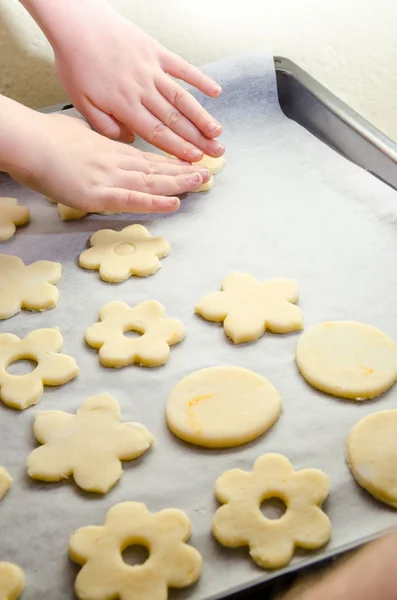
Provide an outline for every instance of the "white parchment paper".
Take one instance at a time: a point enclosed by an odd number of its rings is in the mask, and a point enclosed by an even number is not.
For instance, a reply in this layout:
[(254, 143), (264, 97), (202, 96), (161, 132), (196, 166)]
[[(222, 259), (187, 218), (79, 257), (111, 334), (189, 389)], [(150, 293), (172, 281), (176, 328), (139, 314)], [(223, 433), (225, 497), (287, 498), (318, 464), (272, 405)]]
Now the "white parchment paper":
[[(378, 326), (397, 340), (397, 196), (391, 189), (342, 158), (283, 116), (278, 106), (272, 58), (263, 54), (209, 65), (206, 71), (218, 79), (224, 90), (220, 100), (199, 99), (223, 123), (228, 162), (211, 193), (187, 196), (179, 213), (168, 217), (92, 216), (81, 221), (62, 223), (54, 206), (5, 177), (1, 178), (0, 195), (14, 196), (31, 209), (32, 222), (0, 247), (0, 252), (18, 255), (28, 263), (42, 258), (63, 262), (59, 306), (40, 315), (24, 312), (0, 324), (0, 331), (23, 336), (35, 328), (59, 326), (64, 337), (64, 352), (75, 357), (82, 371), (76, 380), (59, 388), (47, 388), (39, 405), (19, 413), (0, 404), (0, 463), (6, 466), (15, 482), (0, 505), (0, 559), (18, 563), (27, 574), (23, 600), (71, 600), (77, 567), (72, 565), (67, 555), (68, 536), (81, 526), (102, 523), (108, 508), (123, 500), (144, 501), (152, 511), (175, 506), (187, 512), (194, 526), (191, 542), (204, 556), (202, 580), (191, 589), (171, 593), (171, 598), (199, 600), (217, 598), (275, 575), (258, 569), (245, 550), (222, 549), (211, 536), (211, 520), (217, 505), (212, 491), (217, 476), (234, 466), (250, 470), (255, 459), (268, 451), (285, 454), (297, 468), (314, 467), (324, 470), (332, 480), (332, 491), (325, 507), (333, 523), (333, 538), (322, 554), (330, 553), (397, 524), (396, 512), (375, 501), (355, 484), (344, 460), (344, 444), (350, 428), (365, 415), (397, 405), (397, 387), (376, 401), (357, 404), (322, 395), (309, 387), (297, 372), (293, 358), (298, 335), (265, 335), (255, 344), (234, 346), (227, 341), (222, 328), (193, 315), (194, 304), (206, 293), (219, 289), (222, 279), (233, 271), (247, 271), (261, 280), (282, 276), (298, 280), (306, 327), (331, 319), (352, 319)], [(32, 430), (33, 419), (40, 409), (57, 409), (74, 412), (86, 397), (109, 391), (121, 404), (123, 421), (140, 421), (157, 437), (157, 444), (139, 460), (124, 464), (124, 474), (119, 484), (105, 497), (83, 493), (70, 481), (52, 485), (31, 481), (26, 474), (26, 456), (35, 446)], [(189, 372), (212, 365), (240, 365), (261, 374), (273, 383), (283, 396), (283, 413), (274, 428), (250, 445), (226, 451), (209, 451), (180, 443), (167, 429), (163, 415), (167, 397), (174, 385)], [(100, 307), (111, 300), (121, 300), (133, 305), (147, 298), (163, 302), (169, 316), (181, 319), (187, 327), (187, 340), (172, 349), (170, 363), (159, 369), (132, 367), (115, 370), (100, 367), (97, 352), (84, 345), (85, 328), (96, 321)], [(153, 235), (164, 235), (173, 247), (156, 276), (113, 285), (102, 283), (97, 273), (80, 270), (75, 262), (94, 230), (107, 227), (119, 229), (136, 220), (145, 224)], [(314, 555), (301, 553), (291, 564), (292, 568), (308, 562)]]

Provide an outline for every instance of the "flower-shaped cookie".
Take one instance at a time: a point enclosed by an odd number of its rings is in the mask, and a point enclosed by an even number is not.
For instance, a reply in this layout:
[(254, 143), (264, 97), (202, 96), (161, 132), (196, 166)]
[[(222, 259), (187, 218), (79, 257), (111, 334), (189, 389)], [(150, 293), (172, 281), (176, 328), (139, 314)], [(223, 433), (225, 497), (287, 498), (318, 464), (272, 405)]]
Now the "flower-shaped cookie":
[[(103, 526), (90, 526), (81, 528), (70, 537), (69, 552), (72, 560), (83, 566), (76, 579), (75, 590), (78, 597), (85, 600), (103, 600), (107, 598), (119, 598), (123, 600), (166, 600), (168, 596), (168, 587), (183, 588), (193, 584), (201, 575), (202, 559), (197, 550), (185, 543), (191, 535), (191, 525), (189, 519), (182, 511), (175, 509), (167, 509), (151, 514), (143, 503), (131, 502), (124, 502), (114, 506), (108, 512)], [(123, 562), (122, 553), (127, 547), (135, 544), (144, 545), (149, 549), (149, 557), (144, 564), (131, 566)]]
[[(39, 402), (42, 396), (44, 385), (55, 386), (61, 385), (76, 377), (79, 371), (74, 358), (59, 353), (63, 343), (63, 337), (58, 329), (38, 329), (28, 334), (25, 338), (21, 339), (15, 335), (8, 333), (0, 334), (0, 399), (9, 406), (21, 410)], [(36, 368), (31, 372), (24, 375), (10, 375), (6, 369), (11, 363), (24, 359), (29, 359), (37, 362)]]
[(2, 499), (10, 487), (12, 483), (12, 479), (8, 472), (7, 471), (3, 466), (0, 466), (0, 500)]
[[(314, 469), (295, 471), (290, 463), (285, 457), (275, 454), (266, 454), (255, 461), (253, 472), (246, 472), (236, 468), (226, 472), (216, 481), (215, 492), (217, 499), (224, 504), (216, 511), (213, 521), (213, 534), (219, 542), (225, 546), (234, 548), (248, 545), (251, 557), (260, 567), (273, 569), (282, 567), (290, 561), (296, 547), (307, 549), (316, 549), (327, 543), (330, 537), (331, 529), (331, 522), (320, 507), (329, 494), (330, 486), (328, 477), (321, 471)], [(277, 498), (285, 503), (286, 511), (282, 517), (276, 520), (267, 518), (262, 514), (260, 506), (263, 500)]]
[(144, 226), (136, 224), (127, 227), (119, 232), (109, 229), (105, 229), (97, 232), (91, 237), (90, 242), (92, 247), (84, 251), (80, 256), (79, 263), (84, 269), (99, 270), (101, 279), (110, 282), (123, 282), (133, 275), (140, 276), (146, 276), (154, 274), (161, 267), (159, 259), (166, 256), (171, 248), (169, 244), (163, 237), (152, 237)]
[(25, 207), (19, 206), (17, 200), (13, 198), (0, 198), (0, 241), (5, 241), (11, 238), (15, 234), (16, 226), (22, 225), (28, 222), (30, 218), (30, 211)]
[(120, 408), (116, 400), (105, 393), (85, 400), (75, 415), (57, 410), (38, 412), (34, 425), (34, 433), (37, 440), (44, 445), (36, 449), (29, 455), (27, 463), (28, 473), (32, 478), (51, 482), (58, 481), (73, 475), (76, 483), (80, 488), (90, 492), (107, 493), (122, 476), (121, 460), (131, 460), (140, 456), (155, 442), (154, 437), (139, 423), (120, 423)]
[(16, 314), (23, 308), (34, 311), (43, 311), (53, 307), (57, 304), (59, 297), (59, 292), (55, 285), (61, 277), (62, 267), (60, 263), (48, 261), (38, 261), (27, 266), (16, 256), (0, 255), (0, 319), (6, 319)]
[[(86, 342), (92, 347), (99, 349), (99, 355), (101, 364), (106, 367), (121, 367), (135, 363), (150, 367), (162, 366), (169, 359), (171, 346), (176, 344), (183, 340), (185, 334), (183, 324), (178, 320), (165, 317), (165, 308), (157, 301), (151, 300), (140, 303), (132, 308), (123, 302), (117, 301), (106, 304), (100, 311), (99, 316), (100, 322), (96, 323), (88, 328), (85, 335)], [(128, 338), (123, 334), (130, 331), (142, 334), (139, 338)]]
[(251, 275), (243, 273), (234, 273), (222, 281), (221, 292), (211, 293), (203, 298), (195, 307), (195, 312), (210, 321), (223, 323), (225, 333), (235, 344), (256, 341), (268, 329), (275, 333), (286, 333), (302, 329), (303, 325), (302, 311), (294, 303), (298, 302), (298, 291), (297, 284), (291, 280), (279, 278), (260, 283)]
[[(57, 204), (57, 209), (62, 221), (75, 220), (81, 219), (88, 215), (88, 214), (92, 214), (57, 202), (57, 201), (50, 199), (52, 198), (47, 198), (48, 201), (54, 204)], [(108, 212), (100, 212), (95, 214), (107, 215), (118, 214), (120, 213)]]
[(18, 566), (8, 562), (0, 562), (0, 600), (17, 600), (24, 589), (25, 579), (23, 571)]

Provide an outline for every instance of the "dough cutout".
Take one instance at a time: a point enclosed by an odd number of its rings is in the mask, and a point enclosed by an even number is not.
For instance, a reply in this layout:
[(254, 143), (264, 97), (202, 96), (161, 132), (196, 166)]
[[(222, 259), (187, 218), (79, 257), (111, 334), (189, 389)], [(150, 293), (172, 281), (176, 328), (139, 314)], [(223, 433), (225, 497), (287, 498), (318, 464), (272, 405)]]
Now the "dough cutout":
[(16, 226), (24, 225), (30, 220), (30, 211), (25, 207), (18, 205), (18, 201), (14, 198), (2, 197), (0, 200), (0, 242), (10, 239), (16, 233)]
[(123, 475), (121, 461), (138, 458), (154, 443), (155, 439), (144, 426), (134, 422), (120, 423), (120, 406), (111, 395), (105, 393), (86, 399), (75, 415), (58, 410), (42, 411), (37, 414), (34, 425), (34, 436), (43, 445), (37, 448), (29, 455), (27, 463), (28, 475), (33, 478), (49, 482), (56, 482), (73, 475), (75, 481), (78, 486), (88, 492), (107, 493)]
[[(292, 465), (284, 456), (276, 454), (266, 454), (257, 459), (251, 473), (236, 468), (226, 472), (217, 479), (215, 487), (215, 495), (223, 505), (215, 513), (212, 527), (214, 536), (222, 545), (232, 548), (248, 546), (250, 555), (259, 566), (268, 569), (276, 569), (285, 566), (292, 558), (295, 548), (299, 547), (308, 550), (312, 550), (322, 547), (329, 541), (331, 533), (331, 524), (329, 519), (320, 507), (329, 495), (330, 487), (329, 479), (322, 471), (315, 469), (294, 470)], [(260, 506), (263, 500), (277, 498), (286, 504), (286, 512), (278, 519), (269, 519), (262, 514)]]
[(303, 322), (302, 311), (295, 304), (298, 300), (298, 286), (293, 280), (279, 278), (260, 283), (251, 275), (244, 273), (234, 273), (223, 280), (220, 292), (211, 293), (204, 297), (195, 307), (195, 312), (207, 320), (214, 322), (222, 322), (226, 335), (236, 344), (255, 341), (264, 334), (267, 329), (275, 333), (287, 333), (303, 329)]
[(7, 562), (0, 562), (0, 600), (17, 600), (24, 589), (25, 583), (25, 579), (23, 571), (17, 565)]
[[(201, 192), (208, 191), (215, 185), (214, 176), (221, 172), (226, 164), (226, 160), (223, 156), (215, 158), (211, 157), (205, 154), (201, 160), (192, 164), (192, 166), (199, 168), (205, 167), (209, 169), (211, 176), (209, 180), (201, 185), (200, 187), (192, 192), (190, 193), (196, 193)], [(175, 156), (168, 154), (168, 157), (175, 158)]]
[[(164, 307), (157, 301), (149, 300), (132, 307), (123, 302), (117, 301), (108, 303), (100, 310), (99, 317), (100, 322), (96, 323), (88, 328), (85, 335), (86, 342), (92, 347), (98, 349), (100, 361), (103, 366), (117, 368), (133, 364), (137, 364), (149, 367), (155, 367), (163, 365), (168, 361), (170, 354), (170, 347), (182, 341), (185, 335), (184, 325), (178, 320), (167, 318)], [(136, 338), (130, 338), (124, 335), (128, 331), (133, 331), (143, 334)]]
[(16, 256), (0, 254), (0, 319), (6, 319), (18, 313), (22, 308), (33, 311), (43, 311), (53, 307), (57, 304), (59, 297), (59, 292), (55, 285), (60, 279), (62, 272), (62, 267), (60, 263), (48, 261), (38, 261), (26, 266), (21, 259)]
[(166, 411), (166, 420), (169, 428), (178, 438), (195, 445), (213, 448), (224, 448), (238, 446), (252, 441), (269, 429), (280, 416), (282, 403), (279, 393), (265, 378), (247, 369), (232, 366), (224, 367), (219, 366), (202, 369), (192, 373), (183, 379), (174, 387), (168, 400)]
[(47, 198), (48, 201), (54, 204), (57, 204), (57, 209), (59, 214), (62, 221), (75, 220), (81, 219), (90, 214), (110, 215), (119, 214), (119, 213), (110, 212), (106, 211), (95, 213), (89, 213), (57, 202), (57, 201)]
[[(199, 579), (202, 569), (202, 558), (196, 549), (186, 543), (191, 533), (191, 523), (185, 513), (177, 509), (167, 509), (151, 514), (143, 503), (133, 502), (123, 502), (114, 506), (108, 512), (103, 526), (90, 526), (79, 529), (71, 536), (69, 544), (69, 553), (73, 561), (83, 566), (76, 579), (75, 590), (77, 597), (81, 599), (100, 600), (107, 598), (134, 598), (134, 600), (166, 600), (168, 596), (168, 588), (184, 588), (190, 586)], [(122, 552), (128, 547), (135, 544), (144, 545), (149, 551), (149, 557), (144, 564), (131, 567), (122, 560)]]
[[(11, 477), (5, 468), (6, 467), (0, 466), (0, 499), (1, 501), (11, 486), (12, 482), (12, 478)], [(1, 592), (1, 587), (0, 590)]]
[[(60, 386), (77, 376), (79, 370), (74, 358), (60, 353), (63, 342), (63, 338), (58, 329), (36, 329), (22, 339), (13, 334), (8, 333), (0, 334), (0, 399), (8, 406), (21, 410), (38, 403), (43, 395), (44, 385), (53, 386)], [(11, 363), (23, 359), (28, 359), (37, 362), (36, 368), (31, 372), (24, 375), (10, 375), (6, 369)]]
[(133, 275), (138, 276), (146, 276), (153, 275), (161, 266), (159, 259), (168, 255), (171, 245), (162, 237), (152, 237), (144, 226), (136, 224), (127, 227), (120, 231), (106, 229), (98, 231), (91, 236), (90, 242), (92, 247), (84, 251), (80, 256), (79, 263), (82, 268), (92, 270), (99, 270), (101, 280), (115, 283), (125, 281)]
[(296, 350), (296, 363), (303, 377), (314, 387), (326, 393), (347, 399), (359, 401), (373, 398), (381, 394), (391, 387), (397, 380), (397, 344), (388, 336), (377, 328), (357, 322), (343, 321), (324, 322), (312, 328), (302, 335), (298, 342)]
[(396, 442), (397, 438), (397, 409), (391, 409), (369, 415), (360, 420), (351, 430), (347, 440), (346, 453), (347, 461), (356, 482), (377, 499), (397, 509), (397, 482), (396, 478), (397, 462)]

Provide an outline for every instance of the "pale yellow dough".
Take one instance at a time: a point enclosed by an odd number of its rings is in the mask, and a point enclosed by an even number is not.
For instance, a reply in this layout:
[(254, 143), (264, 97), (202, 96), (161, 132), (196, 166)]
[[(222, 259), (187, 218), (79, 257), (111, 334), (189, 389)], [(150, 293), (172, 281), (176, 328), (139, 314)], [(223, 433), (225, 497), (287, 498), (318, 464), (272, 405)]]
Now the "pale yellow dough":
[(37, 448), (29, 455), (27, 463), (28, 475), (32, 478), (50, 482), (55, 482), (73, 475), (76, 484), (85, 491), (103, 493), (107, 493), (123, 475), (121, 460), (131, 460), (139, 457), (156, 441), (143, 425), (134, 422), (120, 423), (120, 408), (116, 400), (108, 394), (105, 393), (85, 400), (75, 415), (57, 410), (39, 412), (34, 422), (34, 435), (43, 446)]
[(22, 308), (33, 311), (43, 311), (53, 307), (57, 304), (59, 297), (59, 292), (55, 285), (60, 279), (62, 272), (62, 267), (60, 263), (45, 261), (38, 261), (27, 266), (16, 256), (4, 255), (0, 254), (0, 319), (6, 319), (18, 313)]
[[(38, 329), (29, 333), (23, 340), (13, 334), (8, 333), (0, 334), (0, 399), (10, 407), (22, 410), (40, 401), (44, 390), (44, 385), (53, 386), (59, 386), (76, 377), (79, 371), (74, 358), (59, 353), (63, 343), (63, 337), (57, 328), (52, 329)], [(37, 362), (36, 368), (31, 372), (24, 375), (10, 375), (6, 369), (11, 363), (23, 359), (30, 359)]]
[[(90, 213), (59, 203), (51, 198), (47, 198), (48, 201), (54, 204), (57, 204), (57, 209), (62, 221), (75, 220), (81, 219), (88, 215), (94, 213)], [(108, 215), (119, 214), (119, 213), (104, 211), (96, 213), (97, 214), (104, 215)]]
[(320, 324), (312, 328), (302, 335), (298, 342), (296, 350), (296, 363), (302, 375), (313, 387), (332, 395), (357, 401), (374, 398), (389, 389), (397, 380), (397, 345), (393, 340), (380, 330), (374, 327), (357, 322), (341, 321), (334, 321)]
[(2, 197), (0, 200), (0, 241), (5, 241), (11, 238), (15, 234), (16, 226), (24, 225), (30, 220), (30, 211), (25, 207), (18, 205), (18, 201), (14, 198)]
[[(320, 470), (312, 469), (294, 470), (290, 462), (284, 456), (276, 454), (267, 454), (257, 459), (251, 473), (236, 468), (226, 472), (216, 481), (215, 492), (217, 498), (223, 505), (215, 512), (212, 529), (214, 536), (224, 546), (233, 548), (249, 546), (250, 556), (260, 566), (269, 570), (285, 566), (292, 558), (295, 548), (299, 547), (309, 550), (320, 548), (329, 541), (331, 533), (331, 524), (329, 519), (320, 507), (329, 495), (330, 485), (328, 477)], [(278, 519), (269, 519), (262, 514), (260, 506), (263, 500), (277, 498), (286, 504), (286, 512)]]
[(92, 247), (86, 250), (80, 255), (79, 264), (83, 269), (98, 270), (102, 280), (114, 283), (124, 281), (133, 276), (146, 276), (153, 275), (161, 266), (159, 259), (168, 255), (170, 248), (169, 244), (163, 237), (152, 237), (144, 226), (136, 224), (129, 226), (118, 232), (108, 229), (98, 231), (91, 237), (90, 242)]
[[(193, 166), (198, 168), (207, 167), (212, 175), (208, 181), (208, 182), (202, 184), (195, 192), (200, 192), (209, 191), (214, 185), (214, 175), (216, 175), (223, 169), (226, 164), (226, 161), (224, 157), (213, 158), (209, 156), (205, 155), (200, 161), (193, 163), (192, 167)], [(175, 158), (173, 155), (167, 155), (173, 158)]]
[(204, 297), (195, 307), (195, 311), (207, 320), (215, 322), (223, 322), (224, 330), (227, 336), (236, 344), (255, 341), (264, 334), (267, 329), (275, 333), (286, 333), (303, 329), (303, 319), (301, 309), (294, 305), (298, 300), (298, 286), (293, 280), (279, 278), (260, 283), (251, 275), (244, 273), (233, 273), (222, 281), (221, 292), (211, 293)]
[(0, 466), (0, 500), (4, 497), (6, 493), (9, 489), (12, 483), (12, 479), (11, 477), (5, 468), (6, 467)]
[[(185, 330), (183, 325), (179, 320), (167, 318), (164, 307), (158, 301), (151, 300), (142, 302), (134, 307), (129, 307), (126, 303), (117, 301), (106, 304), (100, 311), (99, 316), (100, 322), (96, 323), (88, 328), (85, 335), (86, 342), (92, 347), (99, 349), (99, 355), (101, 364), (106, 367), (121, 367), (136, 363), (149, 367), (156, 367), (164, 364), (168, 361), (170, 354), (170, 347), (182, 341), (185, 335)], [(143, 334), (136, 338), (128, 338), (123, 334), (129, 331), (133, 331)]]
[[(202, 558), (196, 549), (186, 543), (191, 533), (191, 524), (185, 513), (177, 509), (167, 509), (151, 514), (143, 503), (133, 502), (124, 502), (114, 506), (108, 512), (103, 526), (87, 526), (76, 531), (70, 538), (69, 551), (72, 560), (83, 566), (76, 579), (75, 586), (76, 595), (82, 600), (128, 599), (135, 600), (168, 600), (168, 588), (184, 588), (190, 586), (199, 579), (202, 569)], [(136, 544), (143, 545), (149, 550), (149, 557), (144, 564), (131, 567), (123, 561), (122, 552), (129, 546)]]
[(0, 600), (17, 600), (24, 589), (25, 583), (25, 579), (23, 571), (18, 566), (8, 562), (0, 562)]
[(176, 436), (185, 441), (200, 446), (215, 448), (223, 448), (237, 446), (252, 441), (270, 428), (280, 415), (282, 403), (279, 393), (266, 379), (244, 368), (230, 366), (226, 367), (217, 366), (204, 369), (192, 373), (183, 379), (174, 387), (168, 400), (166, 411), (166, 420), (169, 427)]
[(346, 455), (348, 463), (354, 477), (359, 484), (377, 499), (397, 509), (397, 409), (391, 409), (369, 415), (360, 420), (351, 430), (347, 440)]

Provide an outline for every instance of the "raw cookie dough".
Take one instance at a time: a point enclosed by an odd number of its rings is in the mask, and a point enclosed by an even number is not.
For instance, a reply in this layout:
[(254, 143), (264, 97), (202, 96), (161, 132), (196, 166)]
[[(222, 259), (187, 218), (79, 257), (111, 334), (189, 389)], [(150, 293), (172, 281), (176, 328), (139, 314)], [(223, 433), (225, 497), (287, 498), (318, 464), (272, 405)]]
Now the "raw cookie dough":
[(334, 321), (320, 324), (312, 328), (302, 335), (298, 342), (296, 350), (296, 363), (302, 375), (313, 387), (332, 395), (357, 401), (374, 398), (389, 389), (397, 380), (397, 345), (393, 340), (380, 330), (374, 327), (357, 322), (341, 321)]
[(397, 509), (397, 409), (391, 409), (369, 415), (360, 420), (351, 430), (347, 440), (346, 453), (348, 463), (354, 477), (359, 484), (377, 499)]
[[(22, 410), (40, 401), (44, 390), (44, 385), (53, 386), (59, 386), (76, 377), (79, 371), (74, 358), (59, 353), (63, 343), (63, 338), (58, 329), (38, 329), (28, 334), (25, 338), (21, 339), (15, 335), (8, 333), (0, 334), (0, 399), (10, 407)], [(24, 375), (12, 375), (7, 372), (7, 368), (11, 363), (24, 359), (29, 359), (37, 362), (36, 369)]]
[(294, 305), (298, 300), (298, 286), (293, 280), (279, 278), (260, 283), (251, 275), (244, 273), (233, 273), (222, 281), (221, 292), (211, 293), (204, 297), (195, 307), (195, 311), (207, 320), (214, 322), (223, 322), (224, 330), (227, 336), (236, 344), (255, 341), (264, 334), (267, 329), (275, 333), (286, 333), (303, 329), (303, 319), (301, 309)]
[(24, 573), (18, 566), (8, 562), (0, 562), (0, 600), (17, 600), (24, 589), (25, 581)]
[[(76, 595), (82, 600), (101, 600), (114, 598), (137, 600), (168, 600), (168, 588), (184, 588), (190, 586), (199, 579), (202, 569), (202, 558), (196, 549), (186, 543), (191, 533), (191, 523), (185, 513), (177, 509), (167, 509), (151, 514), (143, 503), (133, 502), (124, 502), (114, 506), (108, 512), (103, 526), (90, 526), (79, 529), (70, 537), (69, 552), (72, 560), (83, 566), (76, 579), (75, 586)], [(122, 552), (127, 548), (136, 544), (143, 545), (149, 550), (149, 557), (145, 563), (131, 567), (123, 561)]]
[(10, 487), (12, 483), (12, 479), (11, 477), (5, 468), (6, 467), (0, 466), (0, 500), (3, 498)]
[[(117, 301), (106, 304), (100, 311), (99, 316), (100, 322), (96, 323), (88, 328), (85, 335), (86, 342), (92, 347), (98, 349), (101, 364), (106, 367), (121, 367), (136, 363), (149, 367), (156, 367), (164, 364), (168, 361), (170, 354), (170, 347), (182, 341), (185, 335), (184, 325), (178, 320), (167, 318), (164, 307), (158, 301), (151, 300), (142, 302), (134, 307), (129, 307), (126, 303)], [(140, 333), (140, 337), (132, 338), (127, 337), (123, 334), (130, 331)]]
[[(286, 457), (276, 454), (267, 454), (257, 459), (251, 473), (236, 468), (226, 472), (217, 479), (215, 486), (215, 495), (223, 505), (215, 512), (212, 529), (217, 540), (226, 547), (235, 548), (249, 545), (250, 556), (260, 566), (269, 570), (285, 566), (291, 559), (296, 547), (312, 550), (322, 547), (329, 541), (331, 533), (331, 524), (329, 518), (320, 508), (328, 496), (330, 489), (329, 479), (322, 471), (315, 469), (304, 469), (296, 472)], [(279, 519), (269, 519), (261, 513), (261, 504), (264, 500), (278, 498), (286, 504), (286, 511)]]
[(136, 224), (127, 227), (120, 231), (106, 229), (98, 231), (91, 237), (90, 242), (92, 247), (86, 250), (80, 255), (79, 264), (83, 269), (98, 270), (102, 280), (114, 283), (124, 281), (133, 276), (146, 276), (153, 275), (161, 266), (159, 259), (168, 255), (170, 248), (169, 244), (163, 237), (152, 237), (144, 226)]
[(62, 267), (60, 263), (48, 261), (38, 261), (26, 266), (19, 257), (0, 254), (0, 319), (6, 319), (18, 313), (22, 308), (34, 311), (43, 311), (53, 307), (57, 304), (59, 297), (59, 292), (55, 285), (60, 279), (62, 272)]
[(5, 241), (11, 238), (15, 233), (16, 227), (24, 224), (28, 222), (30, 218), (30, 213), (27, 207), (19, 206), (17, 199), (2, 197), (0, 200), (0, 241)]
[[(223, 156), (217, 158), (213, 158), (209, 156), (204, 155), (202, 159), (198, 162), (194, 162), (192, 166), (199, 168), (206, 167), (208, 168), (211, 174), (210, 178), (207, 182), (202, 184), (198, 189), (194, 190), (194, 193), (208, 191), (213, 187), (214, 183), (214, 175), (216, 175), (225, 167), (226, 161)], [(172, 158), (176, 158), (172, 155), (168, 154)]]
[(282, 402), (277, 390), (263, 377), (244, 368), (230, 366), (226, 367), (217, 366), (204, 369), (192, 373), (183, 379), (174, 387), (168, 400), (166, 411), (166, 421), (172, 432), (182, 440), (201, 446), (213, 448), (223, 448), (237, 446), (252, 441), (269, 429), (280, 415)]
[[(88, 213), (79, 209), (74, 208), (57, 202), (49, 198), (46, 199), (53, 204), (57, 204), (57, 209), (62, 221), (75, 220), (81, 219), (88, 215), (94, 213)], [(107, 215), (120, 214), (118, 213), (104, 211), (95, 214)]]
[(85, 491), (103, 493), (107, 493), (123, 475), (121, 460), (131, 460), (139, 457), (156, 441), (143, 425), (134, 422), (120, 423), (120, 406), (110, 394), (105, 393), (85, 400), (75, 415), (57, 410), (38, 412), (34, 425), (34, 435), (43, 446), (37, 448), (29, 455), (27, 463), (28, 475), (32, 478), (50, 482), (55, 482), (73, 475), (76, 484)]

